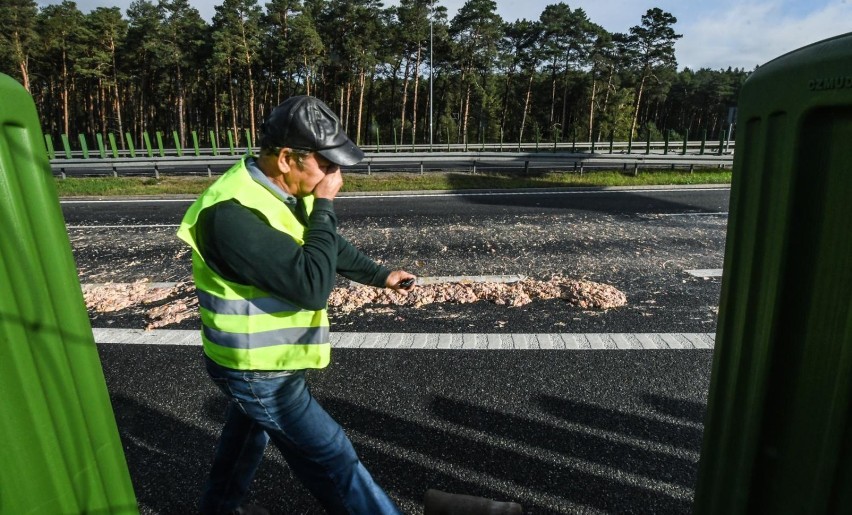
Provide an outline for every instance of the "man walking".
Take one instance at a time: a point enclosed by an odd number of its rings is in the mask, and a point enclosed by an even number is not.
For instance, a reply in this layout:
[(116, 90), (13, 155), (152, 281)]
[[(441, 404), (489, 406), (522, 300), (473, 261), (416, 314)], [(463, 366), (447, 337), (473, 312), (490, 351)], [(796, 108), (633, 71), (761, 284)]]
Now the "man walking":
[(200, 505), (201, 513), (244, 513), (243, 502), (269, 439), (279, 449), (291, 469), (329, 513), (392, 514), (400, 512), (363, 466), (342, 429), (312, 397), (305, 380), (305, 370), (324, 368), (330, 361), (329, 325), (326, 306), (338, 273), (354, 281), (407, 293), (413, 286), (414, 275), (401, 270), (391, 271), (371, 260), (337, 233), (333, 201), (343, 183), (340, 167), (356, 164), (365, 154), (342, 131), (339, 120), (326, 104), (310, 96), (295, 96), (278, 106), (263, 123), (259, 157), (244, 157), (212, 185), (188, 209), (177, 235), (192, 247), (193, 274), (199, 300), (206, 367), (214, 383), (232, 400)]

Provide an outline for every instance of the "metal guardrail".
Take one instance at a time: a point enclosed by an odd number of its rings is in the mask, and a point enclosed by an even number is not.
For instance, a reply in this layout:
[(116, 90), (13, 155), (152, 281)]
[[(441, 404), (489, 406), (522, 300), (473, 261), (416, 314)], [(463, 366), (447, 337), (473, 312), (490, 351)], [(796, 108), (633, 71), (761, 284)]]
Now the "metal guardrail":
[[(644, 168), (721, 168), (730, 167), (733, 163), (733, 155), (636, 153), (606, 154), (579, 152), (469, 152), (419, 152), (367, 153), (364, 160), (357, 165), (347, 168), (348, 171), (361, 171), (367, 173), (393, 171), (436, 171), (463, 170), (475, 172), (489, 170), (521, 170), (525, 171), (546, 169), (560, 171), (573, 171), (583, 173), (586, 169), (601, 168), (631, 170), (635, 173)], [(152, 175), (158, 177), (162, 174), (218, 174), (230, 167), (239, 156), (229, 155), (221, 156), (181, 156), (90, 159), (75, 158), (51, 160), (51, 167), (54, 174), (62, 177), (90, 175)]]

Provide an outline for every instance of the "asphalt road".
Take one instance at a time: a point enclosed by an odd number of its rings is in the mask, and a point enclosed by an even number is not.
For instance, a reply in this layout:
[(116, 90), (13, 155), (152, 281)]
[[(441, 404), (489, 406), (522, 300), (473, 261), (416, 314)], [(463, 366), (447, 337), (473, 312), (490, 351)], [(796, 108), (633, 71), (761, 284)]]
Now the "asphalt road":
[[(712, 357), (710, 350), (495, 351), (335, 349), (331, 367), (310, 374), (313, 392), (346, 429), (364, 462), (406, 513), (422, 513), (421, 496), (429, 488), (520, 502), (528, 513), (689, 513), (694, 492)], [(708, 189), (515, 195), (366, 196), (336, 200), (342, 232), (360, 248), (389, 265), (405, 267), (421, 275), (512, 273), (545, 278), (556, 273), (610, 283), (628, 294), (628, 306), (606, 312), (582, 310), (559, 301), (537, 302), (518, 309), (483, 302), (333, 315), (333, 329), (349, 331), (439, 332), (714, 332), (720, 281), (689, 276), (686, 270), (722, 268), (728, 189)], [(199, 347), (106, 343), (98, 346), (131, 473), (142, 513), (191, 513), (209, 463), (226, 403), (203, 373)], [(188, 256), (173, 234), (187, 201), (170, 202), (63, 203), (63, 209), (83, 282), (129, 281), (145, 277), (155, 282), (180, 280), (189, 274)], [(319, 507), (290, 475), (278, 454), (270, 449), (253, 485), (253, 500), (283, 514), (320, 513)], [(92, 316), (94, 327), (139, 327), (142, 316), (137, 313)]]

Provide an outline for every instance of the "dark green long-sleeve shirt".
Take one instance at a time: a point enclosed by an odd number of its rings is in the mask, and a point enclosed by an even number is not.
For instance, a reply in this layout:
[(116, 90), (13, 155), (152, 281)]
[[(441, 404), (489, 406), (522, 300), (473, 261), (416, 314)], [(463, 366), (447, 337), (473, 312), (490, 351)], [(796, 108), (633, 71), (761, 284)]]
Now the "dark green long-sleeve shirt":
[(331, 199), (315, 199), (312, 213), (307, 219), (302, 201), (295, 203), (290, 196), (287, 205), (308, 229), (303, 247), (299, 245), (292, 237), (271, 227), (263, 214), (244, 206), (233, 200), (218, 203), (202, 211), (199, 217), (196, 234), (201, 255), (215, 272), (226, 279), (238, 283), (252, 285), (291, 302), (305, 309), (314, 310), (325, 308), (330, 293), (334, 286), (337, 272), (356, 282), (380, 287), (384, 286), (390, 271), (363, 254), (336, 232), (337, 220)]

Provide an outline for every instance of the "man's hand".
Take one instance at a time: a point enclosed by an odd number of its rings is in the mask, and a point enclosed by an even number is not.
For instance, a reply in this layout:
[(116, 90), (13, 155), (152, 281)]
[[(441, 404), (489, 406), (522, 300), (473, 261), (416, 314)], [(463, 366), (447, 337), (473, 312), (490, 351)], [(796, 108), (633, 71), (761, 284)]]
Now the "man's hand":
[[(385, 286), (406, 295), (416, 287), (416, 276), (402, 270), (397, 270), (390, 273), (386, 281)], [(410, 283), (406, 282), (410, 279)]]
[(343, 177), (338, 166), (335, 171), (326, 174), (320, 182), (316, 186), (313, 192), (316, 198), (323, 198), (333, 200), (336, 196), (343, 184)]

